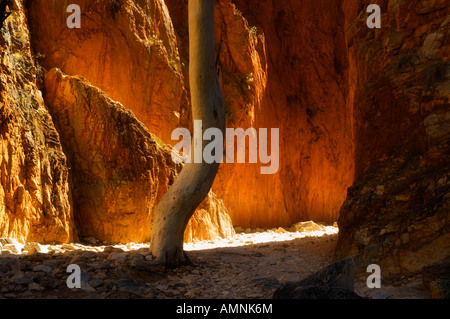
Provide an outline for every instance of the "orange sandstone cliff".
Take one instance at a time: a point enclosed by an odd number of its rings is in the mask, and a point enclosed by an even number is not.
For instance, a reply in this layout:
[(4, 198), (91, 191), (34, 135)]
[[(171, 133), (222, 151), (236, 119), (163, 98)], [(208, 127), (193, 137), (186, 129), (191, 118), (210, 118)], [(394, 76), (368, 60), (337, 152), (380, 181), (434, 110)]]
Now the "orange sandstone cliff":
[[(198, 208), (185, 234), (185, 240), (234, 234), (232, 226), (255, 227), (279, 227), (306, 220), (331, 223), (337, 220), (340, 228), (336, 257), (354, 256), (361, 269), (371, 263), (379, 263), (388, 275), (417, 272), (426, 265), (445, 260), (449, 255), (449, 114), (450, 52), (448, 39), (450, 26), (448, 1), (442, 0), (413, 2), (377, 1), (382, 11), (381, 29), (369, 29), (366, 24), (368, 0), (267, 1), (219, 0), (216, 6), (216, 27), (217, 69), (223, 90), (228, 127), (280, 128), (280, 168), (275, 175), (260, 175), (261, 164), (222, 164), (208, 200)], [(18, 7), (2, 28), (0, 66), (1, 180), (0, 235), (40, 241), (72, 241), (79, 234), (120, 241), (146, 240), (151, 229), (151, 211), (181, 169), (170, 162), (171, 131), (179, 126), (191, 128), (188, 63), (187, 0), (164, 0), (58, 1), (13, 1)], [(82, 13), (82, 29), (68, 29), (66, 7), (73, 2), (79, 3)], [(130, 232), (137, 223), (136, 233)]]
[[(16, 1), (13, 13), (2, 30), (1, 99), (2, 148), (0, 164), (2, 168), (1, 190), (0, 237), (13, 237), (21, 241), (54, 242), (70, 242), (80, 237), (93, 236), (100, 240), (111, 242), (144, 242), (150, 239), (153, 213), (157, 203), (176, 177), (181, 168), (172, 162), (169, 148), (127, 109), (85, 79), (65, 75), (59, 70), (46, 68), (45, 57), (52, 55), (47, 51), (32, 49), (28, 23), (37, 13), (41, 22), (46, 20), (43, 10), (27, 9), (22, 1)], [(185, 241), (231, 236), (234, 232), (226, 207), (214, 193), (210, 192), (189, 223), (185, 233)], [(159, 39), (153, 43), (162, 50), (155, 53), (148, 41), (141, 47), (138, 42), (130, 40), (134, 45), (128, 53), (138, 55), (140, 48), (148, 53), (148, 67), (141, 72), (154, 77), (162, 91), (140, 86), (141, 90), (155, 94), (155, 100), (165, 99), (179, 105), (173, 97), (184, 90), (175, 93), (168, 78), (173, 77), (178, 82), (179, 77), (167, 60), (168, 51), (163, 51)], [(134, 91), (128, 85), (131, 75), (118, 76), (123, 80), (112, 81), (122, 72), (113, 68), (109, 82), (106, 73), (109, 68), (105, 67), (96, 74), (107, 83), (114, 83), (115, 88), (128, 90), (128, 100), (120, 100), (133, 104), (141, 97), (151, 99)], [(164, 13), (164, 8), (148, 6), (149, 12), (139, 12), (149, 24), (150, 18)], [(169, 124), (169, 114), (178, 120), (180, 114), (178, 110), (160, 115)], [(86, 57), (86, 66), (95, 71), (95, 60)], [(71, 54), (62, 52), (60, 47), (54, 50), (66, 60)], [(160, 28), (165, 32), (170, 32), (170, 19)], [(139, 33), (129, 29), (128, 19), (125, 24), (131, 38)], [(141, 110), (141, 114), (157, 114), (146, 107)], [(65, 12), (67, 5), (59, 1), (56, 6)], [(162, 132), (147, 121), (147, 126), (157, 133)], [(159, 22), (152, 21), (152, 26), (144, 25), (151, 31)], [(115, 21), (114, 11), (107, 11), (108, 15)], [(151, 83), (141, 77), (136, 83)], [(94, 39), (93, 43), (102, 44), (101, 39)], [(105, 39), (114, 39), (117, 35), (109, 35)], [(112, 57), (106, 51), (104, 57)], [(113, 62), (112, 67), (121, 65)], [(92, 82), (96, 79), (91, 73)], [(61, 68), (67, 65), (61, 62)], [(113, 90), (108, 91), (114, 97)]]
[(68, 242), (77, 238), (74, 223), (67, 158), (61, 147), (60, 139), (36, 82), (39, 71), (34, 62), (30, 44), (30, 35), (27, 25), (27, 18), (21, 2), (17, 2), (18, 6), (10, 8), (15, 10), (1, 31), (0, 42), (0, 237), (14, 237), (20, 240), (43, 242), (59, 241)]
[[(346, 80), (347, 64), (344, 31), (344, 18), (339, 2), (326, 1), (303, 4), (297, 1), (272, 2), (259, 7), (257, 12), (252, 4), (221, 0), (216, 7), (216, 38), (219, 58), (218, 67), (227, 113), (227, 127), (280, 128), (280, 169), (275, 175), (260, 175), (260, 164), (222, 164), (213, 189), (224, 201), (235, 225), (250, 227), (288, 226), (297, 221), (310, 219), (330, 223), (337, 221), (339, 209), (345, 198), (345, 190), (353, 181), (352, 109), (346, 106), (347, 85)], [(34, 49), (46, 56), (40, 61), (45, 68), (57, 67), (67, 74), (81, 75), (128, 108), (154, 133), (166, 143), (175, 144), (170, 139), (171, 131), (178, 127), (189, 127), (188, 66), (187, 1), (105, 2), (96, 5), (89, 1), (78, 1), (84, 15), (82, 28), (71, 30), (66, 27), (64, 17), (68, 1), (55, 2), (39, 1), (30, 2), (30, 16)]]
[[(67, 76), (57, 69), (52, 69), (47, 74), (45, 81), (46, 102), (61, 136), (63, 148), (68, 155), (68, 161), (72, 174), (73, 186), (72, 190), (77, 229), (80, 236), (93, 236), (102, 241), (115, 242), (145, 242), (150, 240), (152, 229), (152, 218), (156, 205), (182, 168), (171, 160), (171, 150), (157, 140), (133, 114), (119, 103), (112, 100), (105, 94), (82, 78)], [(187, 227), (186, 239), (209, 239), (219, 236), (225, 237), (234, 233), (226, 208), (211, 192)]]

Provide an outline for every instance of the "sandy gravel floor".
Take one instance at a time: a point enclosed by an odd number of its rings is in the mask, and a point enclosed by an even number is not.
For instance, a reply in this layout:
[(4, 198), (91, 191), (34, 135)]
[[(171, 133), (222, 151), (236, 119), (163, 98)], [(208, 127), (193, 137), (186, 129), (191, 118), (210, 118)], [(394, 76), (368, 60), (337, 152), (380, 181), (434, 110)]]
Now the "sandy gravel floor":
[[(40, 245), (41, 252), (35, 252), (18, 254), (2, 252), (0, 256), (0, 298), (180, 298), (192, 299), (197, 298), (271, 298), (274, 291), (284, 282), (299, 280), (327, 265), (333, 261), (333, 251), (336, 244), (338, 231), (336, 227), (326, 226), (323, 231), (300, 232), (269, 231), (249, 233), (240, 233), (231, 238), (185, 244), (185, 249), (197, 266), (185, 266), (170, 271), (150, 264), (151, 257), (148, 252), (148, 244), (136, 244), (105, 246), (93, 246), (76, 244), (54, 245)], [(363, 276), (355, 280), (355, 291), (364, 297), (377, 298), (428, 298), (429, 296), (422, 288), (420, 278), (408, 278), (400, 283), (389, 283), (380, 289), (368, 290)], [(71, 289), (67, 287), (67, 279), (70, 274), (66, 271), (69, 264), (76, 264), (81, 267), (82, 289)]]

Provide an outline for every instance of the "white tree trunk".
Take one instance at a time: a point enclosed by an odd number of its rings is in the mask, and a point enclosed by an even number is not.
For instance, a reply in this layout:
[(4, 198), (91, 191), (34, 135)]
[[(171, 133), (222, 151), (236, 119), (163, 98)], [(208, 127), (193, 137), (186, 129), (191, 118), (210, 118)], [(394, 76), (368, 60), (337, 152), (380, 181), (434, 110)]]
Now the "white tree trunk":
[[(219, 163), (208, 164), (203, 161), (202, 163), (189, 163), (185, 165), (178, 177), (159, 203), (154, 216), (153, 229), (150, 250), (156, 262), (164, 264), (168, 267), (174, 267), (191, 262), (183, 250), (183, 238), (185, 229), (190, 218), (198, 206), (207, 195), (212, 185), (219, 167)], [(222, 94), (215, 67), (214, 11), (215, 0), (189, 0), (188, 10), (189, 14), (189, 72), (193, 120), (202, 120), (203, 132), (207, 129), (213, 127), (220, 129), (223, 135), (225, 128), (225, 114)]]

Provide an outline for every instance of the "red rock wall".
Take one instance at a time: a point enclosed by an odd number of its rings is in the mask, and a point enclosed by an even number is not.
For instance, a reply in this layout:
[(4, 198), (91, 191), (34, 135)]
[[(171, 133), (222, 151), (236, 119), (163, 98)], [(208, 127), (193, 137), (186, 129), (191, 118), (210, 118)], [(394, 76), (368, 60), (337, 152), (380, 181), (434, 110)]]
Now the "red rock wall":
[[(288, 226), (296, 221), (312, 219), (330, 223), (337, 220), (339, 209), (345, 197), (345, 190), (353, 181), (352, 111), (346, 106), (347, 82), (347, 62), (343, 29), (344, 17), (338, 1), (317, 1), (301, 4), (297, 1), (272, 1), (258, 8), (244, 1), (236, 1), (237, 9), (230, 0), (222, 0), (216, 7), (216, 43), (220, 49), (218, 66), (227, 111), (228, 127), (280, 128), (280, 168), (276, 175), (260, 175), (261, 164), (223, 164), (213, 189), (224, 200), (235, 225), (254, 227)], [(30, 3), (30, 19), (33, 31), (33, 45), (36, 51), (44, 53), (43, 65), (48, 68), (59, 67), (67, 74), (80, 74), (131, 110), (148, 128), (165, 142), (175, 144), (170, 139), (171, 130), (180, 126), (188, 126), (190, 113), (189, 109), (187, 72), (188, 56), (187, 1), (150, 1), (145, 4), (122, 1), (113, 15), (111, 4), (93, 5), (87, 1), (79, 1), (83, 14), (81, 30), (69, 30), (65, 25), (65, 8), (69, 1), (51, 2), (38, 0)]]
[[(60, 133), (64, 150), (68, 155), (68, 164), (71, 170), (72, 182), (72, 190), (77, 231), (80, 236), (93, 236), (99, 240), (116, 243), (141, 242), (148, 242), (151, 237), (154, 211), (159, 200), (173, 182), (181, 168), (172, 162), (170, 150), (164, 144), (160, 143), (130, 111), (79, 76), (74, 77), (65, 75), (58, 69), (52, 69), (47, 74), (45, 80), (45, 99), (57, 127)], [(187, 227), (185, 241), (223, 237), (235, 234), (224, 204), (211, 192), (193, 216)]]
[[(188, 102), (184, 85), (184, 79), (180, 72), (181, 67), (176, 40), (166, 6), (162, 0), (140, 1), (93, 1), (89, 0), (71, 1), (67, 0), (57, 1), (37, 0), (28, 2), (30, 24), (33, 33), (32, 44), (35, 51), (46, 55), (40, 62), (48, 70), (56, 66), (69, 75), (80, 75), (105, 92), (113, 99), (121, 103), (131, 110), (148, 128), (153, 133), (166, 142), (170, 142), (170, 136), (173, 128), (178, 126), (186, 111)], [(69, 29), (66, 24), (67, 16), (67, 5), (77, 3), (82, 10), (81, 29)]]
[(448, 34), (448, 16), (449, 10), (447, 1), (425, 1), (418, 5), (414, 3), (398, 3), (394, 1), (380, 1), (382, 13), (382, 28), (371, 30), (366, 27), (366, 19), (368, 15), (365, 10), (371, 1), (346, 0), (343, 4), (346, 14), (346, 35), (348, 46), (350, 70), (350, 101), (355, 107), (355, 176), (360, 177), (376, 161), (396, 149), (403, 148), (408, 152), (422, 153), (428, 149), (427, 133), (422, 121), (431, 113), (444, 111), (447, 105), (445, 88), (436, 87), (444, 80), (449, 54), (449, 47), (446, 38)]
[[(345, 197), (345, 190), (353, 181), (353, 161), (352, 108), (346, 105), (348, 66), (343, 28), (344, 16), (337, 1), (312, 1), (305, 3), (297, 1), (270, 1), (260, 6), (244, 1), (225, 1), (218, 1), (216, 9), (216, 34), (217, 48), (221, 47), (219, 68), (228, 118), (227, 127), (280, 128), (280, 169), (276, 175), (260, 175), (260, 164), (225, 164), (221, 166), (219, 174), (213, 188), (225, 202), (235, 225), (251, 227), (264, 226), (269, 227), (289, 225), (300, 220), (311, 220), (330, 222), (337, 220), (339, 209)], [(187, 35), (185, 22), (187, 18), (186, 1), (173, 1), (166, 1), (179, 40), (181, 56), (186, 57)]]
[(348, 101), (354, 105), (355, 115), (355, 184), (349, 189), (347, 198), (340, 212), (339, 224), (340, 228), (337, 257), (354, 255), (362, 271), (372, 262), (380, 265), (384, 276), (417, 273), (426, 265), (444, 261), (449, 255), (450, 225), (448, 219), (450, 192), (449, 163), (450, 111), (450, 44), (448, 40), (450, 27), (450, 7), (447, 1), (434, 1), (408, 2), (386, 1), (380, 2), (382, 13), (382, 29), (371, 30), (365, 27), (366, 14), (365, 9), (370, 1), (349, 1), (344, 1), (344, 10), (346, 14), (346, 35), (348, 46), (350, 70), (350, 97)]
[(59, 135), (45, 106), (41, 91), (37, 87), (37, 77), (41, 70), (36, 66), (29, 42), (30, 35), (21, 1), (17, 1), (11, 9), (15, 10), (3, 25), (0, 37), (0, 237), (12, 237), (22, 242), (28, 241), (49, 242), (70, 242), (77, 238), (74, 223), (69, 177), (66, 157), (61, 146)]
[[(71, 77), (50, 69), (52, 61), (70, 70), (89, 76), (98, 86), (107, 88), (110, 94), (120, 97), (122, 102), (132, 104), (133, 109), (148, 126), (167, 140), (162, 131), (164, 125), (177, 126), (187, 102), (184, 91), (171, 25), (163, 2), (121, 2), (95, 3), (87, 1), (80, 4), (88, 18), (83, 19), (85, 30), (77, 34), (66, 28), (66, 9), (69, 2), (27, 2), (28, 10), (22, 1), (10, 1), (8, 10), (16, 10), (5, 23), (0, 39), (1, 52), (0, 69), (0, 237), (11, 237), (21, 241), (54, 242), (71, 242), (82, 236), (91, 236), (111, 242), (144, 242), (150, 239), (153, 211), (158, 201), (167, 190), (181, 168), (171, 161), (170, 150), (137, 119), (133, 113), (79, 76)], [(185, 241), (223, 237), (235, 234), (224, 203), (211, 191), (187, 226)], [(47, 72), (47, 78), (44, 91), (43, 78)], [(33, 32), (28, 31), (29, 24), (35, 27)], [(32, 39), (39, 44), (31, 48)], [(68, 33), (55, 33), (58, 28)], [(100, 29), (95, 21), (104, 23)]]

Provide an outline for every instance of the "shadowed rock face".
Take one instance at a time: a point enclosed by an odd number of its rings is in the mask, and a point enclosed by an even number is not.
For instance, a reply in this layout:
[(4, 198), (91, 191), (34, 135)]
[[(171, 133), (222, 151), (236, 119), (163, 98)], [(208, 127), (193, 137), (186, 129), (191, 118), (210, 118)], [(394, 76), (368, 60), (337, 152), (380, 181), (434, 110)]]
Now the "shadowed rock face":
[(36, 85), (36, 76), (39, 70), (35, 67), (30, 49), (27, 21), (21, 5), (16, 10), (2, 25), (0, 39), (0, 237), (13, 237), (22, 241), (57, 242), (68, 242), (76, 239), (73, 221), (73, 214), (66, 157), (62, 150), (58, 133), (46, 108), (41, 94)]
[(450, 264), (447, 259), (447, 262), (433, 265), (425, 268), (422, 273), (422, 280), (424, 285), (431, 293), (433, 299), (450, 299)]
[(433, 167), (428, 158), (419, 156), (393, 156), (379, 163), (370, 174), (366, 176), (348, 190), (348, 196), (341, 210), (341, 215), (338, 222), (340, 226), (340, 233), (337, 248), (337, 257), (354, 255), (359, 270), (364, 271), (368, 265), (374, 263), (380, 265), (383, 276), (413, 273), (420, 271), (424, 266), (443, 261), (449, 256), (450, 231), (448, 221), (450, 198), (448, 154), (446, 162), (438, 163)]
[(409, 2), (385, 1), (382, 6), (382, 28), (378, 30), (364, 29), (365, 15), (357, 8), (367, 5), (368, 1), (343, 1), (346, 15), (346, 36), (348, 44), (350, 67), (350, 88), (349, 101), (353, 101), (355, 112), (355, 163), (356, 183), (347, 191), (347, 198), (340, 212), (339, 225), (340, 229), (337, 253), (339, 257), (354, 255), (358, 268), (362, 270), (372, 263), (379, 263), (383, 276), (418, 272), (426, 265), (445, 260), (449, 255), (450, 226), (448, 216), (450, 201), (450, 155), (449, 151), (450, 115), (450, 67), (449, 60), (450, 44), (447, 40), (450, 28), (449, 7), (447, 1), (424, 1), (419, 5)]
[[(119, 103), (112, 100), (103, 92), (90, 84), (83, 78), (67, 76), (57, 69), (53, 69), (47, 73), (45, 81), (45, 97), (63, 141), (64, 150), (69, 156), (69, 164), (72, 172), (74, 207), (78, 233), (84, 236), (91, 236), (110, 242), (145, 242), (151, 239), (153, 213), (159, 200), (173, 182), (181, 168), (173, 163), (169, 149), (155, 139), (142, 123), (138, 121), (131, 111), (127, 110)], [(214, 195), (210, 194), (200, 208), (188, 226), (186, 239), (208, 239), (220, 236), (224, 237), (234, 233), (232, 226), (225, 207)]]
[(46, 75), (45, 86), (45, 98), (62, 138), (64, 149), (69, 156), (69, 164), (72, 171), (74, 203), (79, 235), (91, 235), (110, 242), (141, 242), (149, 239), (152, 212), (158, 195), (160, 167), (162, 171), (166, 165), (164, 156), (159, 150), (156, 142), (142, 124), (128, 111), (118, 103), (113, 101), (98, 89), (88, 84), (81, 78), (66, 77), (58, 70), (53, 69)]

